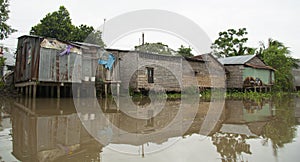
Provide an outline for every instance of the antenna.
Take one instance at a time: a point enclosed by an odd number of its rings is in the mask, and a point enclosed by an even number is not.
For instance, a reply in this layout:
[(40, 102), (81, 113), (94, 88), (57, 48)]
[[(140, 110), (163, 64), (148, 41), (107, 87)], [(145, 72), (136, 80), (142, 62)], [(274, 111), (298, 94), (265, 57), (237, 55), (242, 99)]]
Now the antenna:
[(144, 33), (142, 33), (142, 45), (144, 45)]
[(104, 34), (105, 26), (106, 18), (104, 18), (103, 28), (102, 33), (102, 38), (104, 38)]

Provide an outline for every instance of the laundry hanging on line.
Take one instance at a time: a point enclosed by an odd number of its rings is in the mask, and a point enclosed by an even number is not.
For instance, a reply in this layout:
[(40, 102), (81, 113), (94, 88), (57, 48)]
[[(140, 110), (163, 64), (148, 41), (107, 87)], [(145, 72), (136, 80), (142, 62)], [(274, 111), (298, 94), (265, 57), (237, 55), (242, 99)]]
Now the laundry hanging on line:
[(73, 47), (71, 45), (67, 45), (65, 50), (57, 55), (62, 56), (70, 54), (70, 52)]
[(109, 70), (111, 70), (115, 60), (115, 58), (112, 54), (108, 54), (108, 57), (105, 58), (103, 57), (98, 60), (98, 64), (104, 65), (105, 68)]

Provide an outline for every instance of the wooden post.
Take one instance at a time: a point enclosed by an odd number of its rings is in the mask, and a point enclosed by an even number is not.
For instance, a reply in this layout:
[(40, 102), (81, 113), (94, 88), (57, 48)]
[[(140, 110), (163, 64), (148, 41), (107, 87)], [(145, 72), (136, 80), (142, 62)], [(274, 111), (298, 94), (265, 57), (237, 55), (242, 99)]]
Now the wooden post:
[(71, 91), (73, 91), (72, 87), (68, 87), (69, 91), (69, 96), (72, 97), (73, 97), (73, 92)]
[(33, 98), (36, 98), (37, 85), (33, 85)]
[(68, 87), (64, 86), (64, 97), (67, 97), (67, 88)]
[(51, 98), (55, 97), (54, 96), (54, 86), (51, 86)]
[(105, 97), (104, 100), (104, 112), (106, 112), (108, 108), (108, 98)]
[(107, 97), (108, 90), (108, 86), (107, 83), (104, 83), (105, 87), (104, 85), (105, 97)]
[(51, 87), (47, 86), (44, 86), (45, 92), (45, 97), (49, 97), (49, 88)]
[(35, 112), (36, 112), (36, 98), (34, 96), (32, 106), (32, 111)]
[(117, 83), (117, 96), (121, 95), (120, 94), (120, 83)]
[(60, 98), (60, 85), (57, 85), (57, 98)]
[(30, 96), (28, 99), (28, 105), (25, 107), (28, 107), (31, 111), (32, 109), (32, 100)]
[(42, 96), (42, 90), (43, 86), (39, 86), (38, 91), (39, 96)]
[(28, 86), (25, 86), (25, 94), (27, 98), (28, 96)]
[(29, 85), (29, 97), (32, 97), (32, 85)]
[(94, 98), (95, 97), (97, 97), (96, 92), (96, 87), (92, 87), (93, 89)]
[(265, 86), (265, 94), (267, 91), (267, 86)]
[(25, 87), (20, 87), (20, 91), (21, 95), (25, 95), (23, 93), (23, 88)]
[(80, 87), (78, 85), (77, 90), (77, 98), (80, 98)]

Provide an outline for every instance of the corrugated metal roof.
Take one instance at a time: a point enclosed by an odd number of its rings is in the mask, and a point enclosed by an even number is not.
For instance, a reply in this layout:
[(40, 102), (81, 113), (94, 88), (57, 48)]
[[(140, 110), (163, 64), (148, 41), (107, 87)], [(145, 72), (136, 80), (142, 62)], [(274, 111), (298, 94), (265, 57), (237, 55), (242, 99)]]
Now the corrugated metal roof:
[(245, 55), (241, 56), (235, 56), (223, 58), (218, 59), (218, 61), (224, 65), (227, 64), (227, 65), (230, 64), (234, 64), (239, 65), (244, 64), (256, 56), (257, 55)]

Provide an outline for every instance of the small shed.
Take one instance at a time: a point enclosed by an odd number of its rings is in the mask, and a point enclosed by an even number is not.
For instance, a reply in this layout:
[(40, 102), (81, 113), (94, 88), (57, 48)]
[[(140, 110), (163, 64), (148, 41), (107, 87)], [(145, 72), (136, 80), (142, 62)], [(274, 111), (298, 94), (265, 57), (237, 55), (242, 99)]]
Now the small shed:
[(218, 59), (225, 67), (227, 71), (228, 71), (226, 85), (227, 83), (227, 88), (235, 88), (239, 89), (257, 87), (271, 87), (274, 83), (274, 71), (276, 70), (271, 67), (266, 65), (260, 58), (255, 55), (244, 55), (242, 56), (237, 56), (222, 58)]
[(90, 45), (92, 44), (66, 42), (52, 38), (46, 38), (38, 36), (29, 35), (25, 35), (18, 38), (18, 43), (16, 55), (15, 76), (15, 87), (20, 88), (21, 93), (24, 93), (29, 96), (36, 96), (36, 94), (50, 94), (52, 98), (54, 93), (56, 93), (58, 98), (62, 89), (65, 96), (71, 96), (72, 94), (71, 88), (72, 84), (80, 84), (84, 82), (93, 81), (92, 77), (95, 77), (97, 66), (97, 59), (103, 49), (95, 45)]

